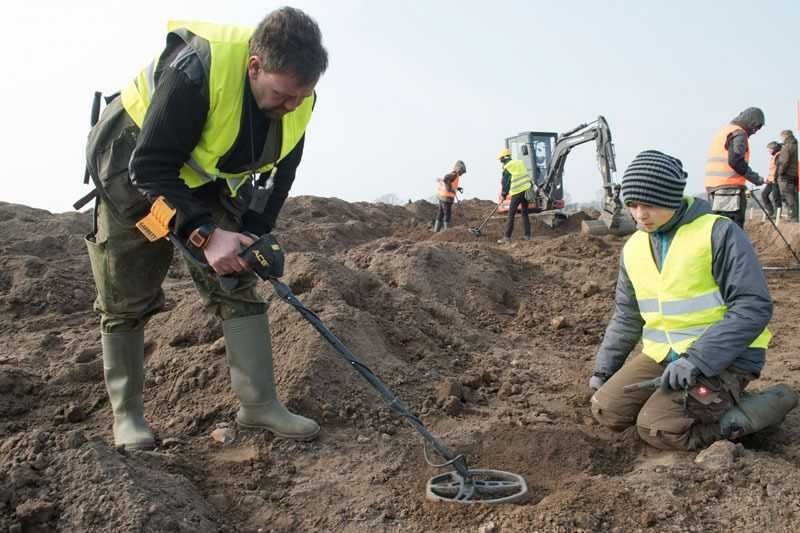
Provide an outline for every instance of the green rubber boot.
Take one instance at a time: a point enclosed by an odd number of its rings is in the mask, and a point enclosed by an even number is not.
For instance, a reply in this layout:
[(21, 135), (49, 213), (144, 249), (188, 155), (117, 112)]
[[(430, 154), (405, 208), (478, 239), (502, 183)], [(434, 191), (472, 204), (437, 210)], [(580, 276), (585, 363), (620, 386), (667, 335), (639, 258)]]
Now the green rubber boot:
[(304, 441), (313, 440), (321, 429), (315, 421), (289, 412), (277, 397), (274, 380), (271, 344), (266, 315), (255, 315), (246, 317), (227, 320), (222, 323), (230, 369), (232, 388), (239, 398), (241, 405), (237, 415), (237, 424), (243, 428), (265, 429), (280, 437)]
[(124, 446), (130, 449), (139, 449), (150, 450), (156, 447), (152, 432), (144, 418), (143, 394), (144, 376), (144, 331), (140, 330), (109, 333), (102, 332), (103, 363), (105, 383), (114, 415), (113, 432), (115, 446)]
[(720, 420), (720, 430), (723, 437), (732, 441), (772, 426), (776, 426), (783, 422), (785, 417), (798, 403), (798, 394), (794, 389), (785, 384), (779, 384), (757, 393), (743, 393), (737, 406), (726, 412)]

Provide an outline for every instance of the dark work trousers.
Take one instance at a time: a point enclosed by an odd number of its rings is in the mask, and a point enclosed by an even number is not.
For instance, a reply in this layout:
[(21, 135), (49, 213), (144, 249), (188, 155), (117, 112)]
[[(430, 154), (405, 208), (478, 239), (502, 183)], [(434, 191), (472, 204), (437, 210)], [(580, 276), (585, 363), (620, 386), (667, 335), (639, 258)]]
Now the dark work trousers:
[(779, 176), (778, 181), (782, 196), (782, 200), (786, 207), (788, 220), (792, 222), (798, 222), (798, 198), (797, 177), (789, 177), (788, 179)]
[(763, 204), (770, 218), (774, 216), (775, 209), (780, 209), (782, 205), (781, 193), (780, 188), (777, 182), (767, 182), (762, 192), (762, 198)]
[(441, 225), (443, 222), (448, 224), (451, 222), (452, 210), (453, 202), (439, 199), (439, 204), (437, 216), (437, 220)]
[(524, 235), (526, 237), (531, 237), (531, 226), (528, 212), (529, 204), (525, 197), (525, 193), (524, 191), (511, 196), (505, 232), (505, 237), (510, 238), (513, 232), (514, 226), (514, 220), (518, 206), (521, 206), (521, 214), (523, 223)]
[[(725, 188), (713, 190), (707, 187), (708, 200), (712, 207), (712, 213), (723, 216), (731, 219), (741, 227), (744, 228), (746, 210), (747, 206), (746, 189), (745, 187), (725, 187)], [(724, 210), (718, 210), (714, 209), (715, 202), (714, 199), (715, 195), (723, 190), (726, 192), (733, 190), (738, 190), (739, 201), (738, 202), (738, 209), (734, 211)]]

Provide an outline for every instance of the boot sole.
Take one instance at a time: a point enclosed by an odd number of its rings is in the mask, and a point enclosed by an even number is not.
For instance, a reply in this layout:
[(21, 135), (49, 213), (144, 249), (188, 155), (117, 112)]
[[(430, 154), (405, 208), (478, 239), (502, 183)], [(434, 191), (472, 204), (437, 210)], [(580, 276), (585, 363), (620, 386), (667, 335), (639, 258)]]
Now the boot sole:
[(237, 420), (237, 425), (243, 429), (258, 430), (266, 430), (278, 437), (292, 440), (303, 441), (312, 441), (320, 434), (320, 429), (319, 427), (315, 433), (307, 435), (296, 435), (284, 434), (262, 425), (252, 425), (243, 423)]

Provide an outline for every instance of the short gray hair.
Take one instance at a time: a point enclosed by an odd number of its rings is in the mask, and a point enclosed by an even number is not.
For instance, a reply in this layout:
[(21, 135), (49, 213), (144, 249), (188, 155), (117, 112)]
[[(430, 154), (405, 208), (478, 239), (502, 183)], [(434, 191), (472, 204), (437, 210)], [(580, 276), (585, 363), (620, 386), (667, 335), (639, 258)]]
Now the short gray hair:
[(250, 54), (259, 57), (266, 72), (294, 75), (302, 86), (316, 82), (328, 67), (328, 54), (322, 43), (322, 35), (319, 27), (313, 19), (301, 10), (290, 7), (283, 7), (272, 12), (263, 19), (250, 39)]

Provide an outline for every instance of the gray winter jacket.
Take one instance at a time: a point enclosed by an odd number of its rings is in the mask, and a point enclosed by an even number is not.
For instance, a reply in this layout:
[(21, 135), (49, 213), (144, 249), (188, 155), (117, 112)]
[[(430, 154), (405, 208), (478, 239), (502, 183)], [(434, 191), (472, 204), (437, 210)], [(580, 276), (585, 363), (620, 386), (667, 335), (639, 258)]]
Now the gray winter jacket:
[(745, 131), (738, 131), (730, 134), (726, 143), (726, 147), (728, 150), (728, 163), (738, 174), (743, 176), (754, 185), (758, 186), (763, 184), (763, 180), (749, 165), (745, 157), (748, 147), (748, 142), (749, 136), (757, 132), (764, 124), (764, 113), (758, 108), (752, 107), (744, 110), (730, 122), (741, 127)]
[[(714, 224), (712, 231), (712, 273), (727, 307), (724, 318), (710, 327), (686, 352), (686, 356), (707, 377), (715, 376), (730, 365), (758, 376), (765, 363), (765, 350), (748, 347), (767, 325), (772, 315), (773, 304), (760, 263), (748, 237), (740, 227), (727, 218), (720, 218)], [(641, 337), (644, 321), (640, 313), (633, 287), (625, 268), (623, 255), (621, 258), (615, 298), (615, 312), (607, 328), (603, 341), (596, 357), (595, 372), (611, 376), (620, 368)], [(654, 255), (657, 268), (661, 270), (661, 255), (662, 240), (666, 239), (668, 248), (678, 228), (704, 214), (711, 213), (709, 203), (696, 197), (691, 205), (685, 197), (683, 204), (670, 221), (659, 230), (650, 234), (651, 250), (657, 251)]]

